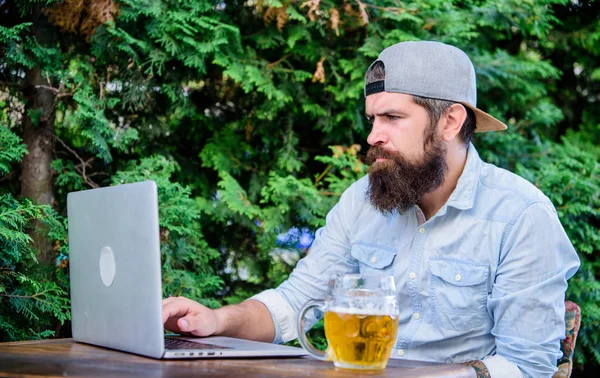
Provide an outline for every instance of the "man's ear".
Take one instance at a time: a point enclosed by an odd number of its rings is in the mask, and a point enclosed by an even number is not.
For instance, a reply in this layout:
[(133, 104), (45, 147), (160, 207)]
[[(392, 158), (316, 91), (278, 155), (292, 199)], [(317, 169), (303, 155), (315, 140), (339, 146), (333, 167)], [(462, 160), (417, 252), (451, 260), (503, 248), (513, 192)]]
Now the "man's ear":
[(456, 138), (462, 128), (467, 116), (467, 112), (463, 104), (455, 103), (446, 109), (444, 113), (441, 118), (445, 121), (443, 124), (442, 136), (444, 140), (448, 142)]

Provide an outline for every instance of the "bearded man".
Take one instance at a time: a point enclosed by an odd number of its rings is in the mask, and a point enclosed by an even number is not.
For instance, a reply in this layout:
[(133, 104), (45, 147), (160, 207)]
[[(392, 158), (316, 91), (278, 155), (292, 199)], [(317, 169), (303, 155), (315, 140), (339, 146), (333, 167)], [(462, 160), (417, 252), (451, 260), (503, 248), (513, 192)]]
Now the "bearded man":
[(317, 231), (309, 254), (299, 262), (290, 277), (277, 288), (263, 292), (240, 304), (211, 310), (185, 298), (168, 298), (163, 303), (163, 317), (167, 330), (199, 336), (220, 335), (282, 343), (296, 338), (296, 314), (306, 301), (324, 297), (331, 274), (362, 273), (390, 274), (396, 278), (400, 308), (398, 336), (392, 354), (393, 358), (471, 364), (480, 377), (552, 377), (560, 354), (559, 344), (564, 335), (564, 303), (567, 280), (575, 274), (580, 263), (549, 199), (527, 181), (507, 171), (483, 162), (471, 142), (472, 133), (507, 129), (504, 124), (476, 107), (475, 71), (467, 55), (456, 47), (436, 42), (402, 42), (385, 49), (367, 71), (365, 78), (366, 116), (372, 124), (366, 161), (370, 166), (369, 174), (352, 185), (327, 216), (325, 226)]

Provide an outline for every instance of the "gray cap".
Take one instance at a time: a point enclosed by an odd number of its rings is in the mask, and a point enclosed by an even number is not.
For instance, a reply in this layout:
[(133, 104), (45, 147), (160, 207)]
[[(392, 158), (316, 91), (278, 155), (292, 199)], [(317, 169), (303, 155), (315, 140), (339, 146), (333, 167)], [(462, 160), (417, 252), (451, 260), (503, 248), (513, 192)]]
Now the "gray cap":
[(468, 56), (461, 50), (453, 46), (437, 42), (427, 41), (418, 42), (402, 42), (391, 46), (382, 51), (375, 62), (380, 61), (385, 65), (385, 80), (365, 85), (365, 96), (382, 91), (393, 92), (458, 102), (472, 109), (476, 116), (476, 132), (503, 130), (507, 128), (505, 124), (476, 107), (477, 98), (475, 70)]

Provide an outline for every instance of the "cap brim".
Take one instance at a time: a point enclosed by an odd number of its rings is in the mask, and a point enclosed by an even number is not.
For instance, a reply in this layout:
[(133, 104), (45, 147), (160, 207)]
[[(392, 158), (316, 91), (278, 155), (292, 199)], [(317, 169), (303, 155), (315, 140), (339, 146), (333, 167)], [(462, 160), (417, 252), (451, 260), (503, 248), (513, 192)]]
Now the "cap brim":
[(498, 120), (490, 115), (475, 107), (467, 103), (461, 103), (471, 109), (475, 113), (476, 119), (476, 127), (475, 132), (499, 131), (506, 130), (507, 128), (506, 124)]

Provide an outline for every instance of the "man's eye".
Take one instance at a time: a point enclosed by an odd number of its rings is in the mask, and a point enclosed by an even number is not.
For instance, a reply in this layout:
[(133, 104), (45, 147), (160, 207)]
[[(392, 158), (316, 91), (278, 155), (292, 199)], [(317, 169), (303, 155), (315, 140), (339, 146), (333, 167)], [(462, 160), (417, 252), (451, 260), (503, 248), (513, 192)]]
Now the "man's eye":
[(365, 116), (366, 120), (370, 123), (372, 124), (374, 121), (374, 117), (372, 116)]
[(392, 115), (388, 115), (386, 116), (389, 121), (394, 121), (400, 118), (400, 117)]

